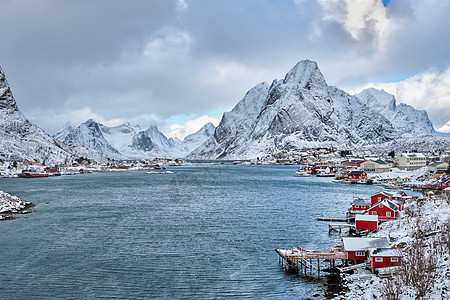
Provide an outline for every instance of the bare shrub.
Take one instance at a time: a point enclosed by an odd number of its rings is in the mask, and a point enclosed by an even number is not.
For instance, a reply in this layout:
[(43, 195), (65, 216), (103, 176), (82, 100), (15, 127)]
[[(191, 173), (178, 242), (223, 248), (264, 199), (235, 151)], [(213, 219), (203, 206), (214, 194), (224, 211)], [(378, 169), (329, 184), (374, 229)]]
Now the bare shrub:
[(416, 292), (416, 297), (421, 300), (432, 288), (434, 284), (436, 276), (436, 271), (438, 263), (438, 256), (437, 249), (433, 246), (432, 239), (425, 239), (425, 235), (428, 233), (432, 226), (427, 226), (420, 221), (416, 222), (416, 227), (412, 235), (412, 239), (408, 246), (403, 249), (403, 255), (401, 269), (399, 276), (400, 280), (406, 285), (411, 286)]
[(394, 277), (390, 279), (388, 278), (384, 280), (381, 286), (381, 293), (382, 299), (391, 300), (399, 300), (401, 296), (401, 288), (402, 284), (399, 278), (400, 277)]

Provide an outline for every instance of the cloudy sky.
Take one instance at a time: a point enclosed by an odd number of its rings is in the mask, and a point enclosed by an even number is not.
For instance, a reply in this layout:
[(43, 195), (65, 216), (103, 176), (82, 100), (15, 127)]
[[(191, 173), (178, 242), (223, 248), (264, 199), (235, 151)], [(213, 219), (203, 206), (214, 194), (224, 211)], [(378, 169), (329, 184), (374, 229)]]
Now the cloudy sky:
[(282, 78), (300, 59), (316, 60), (328, 83), (353, 93), (369, 86), (381, 88), (396, 95), (397, 101), (412, 105), (418, 109), (426, 109), (436, 129), (444, 128), (450, 117), (450, 1), (430, 0), (206, 0), (77, 0), (0, 0), (2, 15), (0, 19), (0, 64), (7, 77), (20, 108), (29, 119), (51, 134), (56, 133), (68, 120), (77, 125), (91, 118), (106, 125), (116, 125), (128, 121), (145, 127), (154, 122), (169, 136), (183, 137), (211, 120), (216, 126), (223, 112), (231, 109), (250, 88), (262, 81), (270, 82)]

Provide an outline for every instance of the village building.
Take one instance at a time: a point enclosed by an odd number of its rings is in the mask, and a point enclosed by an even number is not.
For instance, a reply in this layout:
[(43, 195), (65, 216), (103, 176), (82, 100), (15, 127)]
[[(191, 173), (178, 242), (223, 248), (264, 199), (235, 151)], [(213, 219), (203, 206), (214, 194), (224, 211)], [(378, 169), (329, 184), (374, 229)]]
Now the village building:
[(361, 214), (369, 208), (371, 207), (371, 200), (367, 199), (357, 198), (355, 198), (352, 203), (352, 208), (351, 206), (350, 213), (353, 214)]
[(355, 218), (355, 226), (356, 230), (378, 230), (378, 215), (356, 215)]
[(383, 201), (377, 203), (364, 212), (363, 214), (373, 215), (377, 215), (378, 216), (378, 220), (382, 221), (393, 220), (397, 219), (399, 216), (399, 206), (390, 200), (386, 199), (381, 200)]
[(362, 171), (350, 171), (352, 172), (348, 173), (348, 179), (351, 180), (357, 181), (358, 180), (366, 180), (368, 178), (368, 174), (366, 172)]
[(420, 153), (402, 153), (395, 158), (395, 163), (398, 168), (401, 169), (409, 171), (418, 169), (426, 166), (426, 158), (424, 154)]
[(340, 164), (343, 166), (347, 168), (359, 168), (362, 163), (366, 161), (363, 159), (352, 159), (350, 160), (344, 161)]
[(399, 190), (401, 191), (391, 191), (383, 190), (371, 196), (371, 205), (374, 205), (381, 201), (385, 199), (391, 200), (391, 201), (399, 206), (399, 211), (403, 210), (404, 203), (411, 197), (407, 196), (406, 192)]
[(360, 166), (360, 170), (363, 171), (370, 173), (380, 173), (389, 172), (391, 169), (391, 164), (388, 163), (380, 159), (376, 160), (367, 160), (361, 163)]
[(433, 178), (438, 179), (442, 176), (446, 174), (445, 170), (438, 170), (433, 173)]
[(441, 177), (439, 181), (440, 181), (441, 185), (444, 187), (450, 187), (450, 175), (445, 175)]
[(343, 245), (343, 249), (345, 253), (347, 259), (356, 261), (365, 260), (368, 258), (370, 249), (386, 248), (390, 247), (387, 237), (366, 238), (350, 237), (342, 237)]
[(447, 170), (447, 169), (449, 165), (448, 163), (441, 161), (437, 161), (439, 162), (434, 162), (429, 165), (428, 164), (428, 169), (430, 173), (435, 173), (437, 171), (443, 171)]
[(373, 268), (384, 268), (397, 266), (401, 265), (401, 258), (402, 256), (400, 250), (396, 248), (380, 248), (376, 249), (371, 249), (369, 252), (369, 259), (368, 257), (369, 266)]

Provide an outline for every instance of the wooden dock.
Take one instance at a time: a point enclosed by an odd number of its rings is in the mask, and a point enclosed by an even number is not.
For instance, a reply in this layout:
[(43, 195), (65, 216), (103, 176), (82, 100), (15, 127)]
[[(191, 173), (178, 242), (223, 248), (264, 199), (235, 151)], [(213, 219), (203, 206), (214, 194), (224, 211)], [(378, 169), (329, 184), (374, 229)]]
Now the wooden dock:
[(347, 219), (339, 218), (322, 218), (320, 217), (315, 219), (318, 221), (322, 221), (333, 222), (347, 222)]
[[(296, 271), (294, 272), (302, 271), (306, 276), (308, 268), (309, 268), (311, 274), (313, 269), (317, 271), (318, 275), (320, 275), (320, 261), (321, 259), (330, 261), (330, 269), (335, 268), (335, 261), (338, 259), (345, 260), (346, 256), (344, 252), (334, 251), (310, 250), (302, 248), (297, 245), (297, 248), (287, 249), (275, 249), (275, 250), (279, 256), (279, 263), (284, 267), (285, 271)], [(317, 260), (317, 264), (312, 262), (315, 258)]]
[(335, 231), (341, 233), (342, 229), (356, 229), (356, 226), (352, 224), (344, 223), (341, 223), (337, 224), (328, 224), (328, 227), (329, 233), (333, 231)]

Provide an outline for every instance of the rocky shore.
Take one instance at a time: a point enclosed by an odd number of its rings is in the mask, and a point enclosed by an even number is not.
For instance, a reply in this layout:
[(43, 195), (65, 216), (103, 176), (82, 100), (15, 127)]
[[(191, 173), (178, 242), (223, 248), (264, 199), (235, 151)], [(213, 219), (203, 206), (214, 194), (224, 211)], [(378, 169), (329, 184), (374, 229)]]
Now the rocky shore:
[(18, 197), (0, 190), (0, 220), (14, 219), (14, 214), (23, 214), (30, 213), (31, 209), (34, 205), (33, 203), (26, 201), (20, 200)]

